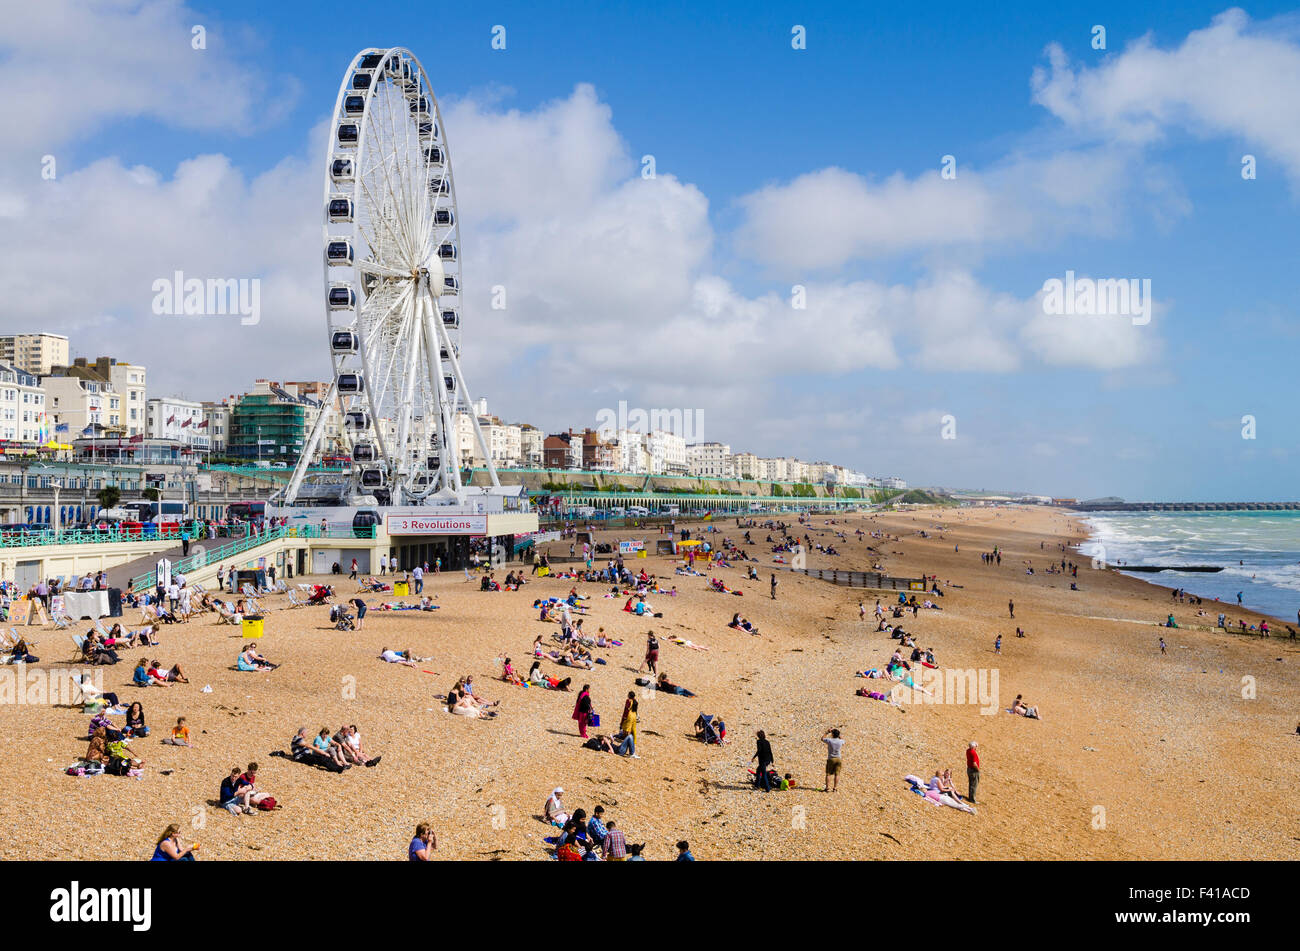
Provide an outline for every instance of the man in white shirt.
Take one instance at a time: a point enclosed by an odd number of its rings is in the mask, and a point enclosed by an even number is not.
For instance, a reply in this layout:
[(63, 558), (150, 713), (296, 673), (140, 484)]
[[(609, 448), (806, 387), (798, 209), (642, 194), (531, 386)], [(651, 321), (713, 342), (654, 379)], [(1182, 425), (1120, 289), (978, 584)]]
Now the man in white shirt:
[(381, 554), (380, 563), (380, 574), (384, 576), (387, 572), (388, 564), (388, 558), (386, 554)]
[(414, 592), (417, 596), (422, 593), (424, 571), (418, 563), (412, 571), (412, 577), (414, 581)]

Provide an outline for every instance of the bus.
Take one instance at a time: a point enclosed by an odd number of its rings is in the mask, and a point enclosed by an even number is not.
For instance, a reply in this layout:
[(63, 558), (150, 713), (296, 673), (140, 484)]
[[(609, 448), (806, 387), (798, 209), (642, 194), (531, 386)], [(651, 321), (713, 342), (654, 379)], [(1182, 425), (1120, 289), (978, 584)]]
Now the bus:
[(266, 501), (243, 501), (232, 503), (227, 507), (226, 512), (228, 518), (260, 524), (266, 519)]
[(154, 501), (146, 500), (135, 502), (123, 503), (118, 507), (136, 512), (138, 521), (144, 523), (174, 523), (187, 520), (189, 504), (182, 500), (159, 499)]

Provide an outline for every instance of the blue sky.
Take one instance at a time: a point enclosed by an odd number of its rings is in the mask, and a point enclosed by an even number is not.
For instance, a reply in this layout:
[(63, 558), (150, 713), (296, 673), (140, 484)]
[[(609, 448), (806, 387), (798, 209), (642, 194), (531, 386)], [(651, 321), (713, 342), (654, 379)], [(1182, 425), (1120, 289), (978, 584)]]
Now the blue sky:
[[(404, 45), (421, 58), (442, 103), (461, 197), (467, 281), (508, 286), (524, 304), (465, 326), (466, 368), (497, 414), (551, 428), (588, 425), (612, 402), (704, 409), (709, 437), (760, 453), (825, 459), (922, 484), (1136, 498), (1297, 498), (1294, 362), (1300, 347), (1295, 257), (1300, 190), (1300, 33), (1291, 7), (1256, 3), (1233, 15), (1224, 4), (893, 5), (681, 4), (288, 5), (104, 4), (85, 31), (85, 62), (104, 99), (81, 120), (48, 107), (0, 169), (0, 215), (22, 220), (24, 274), (71, 254), (83, 261), (121, 230), (141, 279), (104, 277), (126, 291), (78, 296), (69, 289), (11, 310), (14, 323), (70, 333), (78, 353), (140, 359), (151, 367), (151, 389), (214, 399), (261, 377), (308, 379), (328, 373), (314, 297), (319, 276), (319, 135), (346, 65), (362, 45)], [(130, 290), (147, 277), (218, 260), (223, 273), (262, 277), (274, 312), (264, 327), (159, 324)], [(1033, 321), (1036, 292), (1067, 269), (1100, 278), (1150, 278), (1157, 311), (1150, 326), (1056, 336), (1058, 325)], [(67, 26), (28, 12), (0, 47), (0, 77), (41, 54), (36, 38)], [(94, 227), (68, 205), (91, 207), (118, 188), (138, 220)], [(35, 155), (58, 154), (63, 171), (56, 192), (28, 181)], [(172, 59), (191, 22), (208, 29), (208, 60)], [(196, 161), (233, 200), (224, 211), (183, 173)], [(576, 321), (604, 328), (605, 340), (563, 344)], [(639, 158), (653, 153), (659, 181), (637, 192)], [(794, 283), (811, 289), (807, 313), (782, 308)], [(957, 157), (956, 189), (935, 182), (941, 158)], [(490, 199), (515, 183), (528, 199), (504, 208)], [(657, 231), (681, 253), (648, 262)], [(543, 246), (571, 239), (578, 255), (550, 258)], [(507, 27), (507, 50), (490, 49), (492, 25)], [(807, 27), (807, 50), (791, 50), (792, 25)], [(1242, 181), (1244, 153), (1257, 156), (1258, 178)], [(113, 58), (95, 43), (124, 27)], [(940, 438), (942, 415), (956, 416), (957, 439)], [(1241, 439), (1243, 415), (1257, 417), (1257, 439)], [(1090, 47), (1094, 23), (1106, 27), (1106, 50)], [(644, 269), (650, 293), (623, 294)], [(628, 250), (605, 259), (599, 250), (626, 237)], [(541, 142), (546, 152), (499, 158)]]

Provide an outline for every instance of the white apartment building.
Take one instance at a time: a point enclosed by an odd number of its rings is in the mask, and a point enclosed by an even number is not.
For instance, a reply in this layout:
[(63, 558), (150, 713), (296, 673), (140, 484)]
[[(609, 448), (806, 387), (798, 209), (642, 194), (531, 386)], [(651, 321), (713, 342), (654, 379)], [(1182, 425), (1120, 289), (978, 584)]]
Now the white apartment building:
[(728, 478), (732, 476), (730, 465), (731, 447), (726, 444), (715, 442), (703, 442), (687, 446), (687, 466), (691, 475), (708, 478)]
[(684, 474), (688, 472), (685, 437), (665, 430), (655, 430), (645, 436), (645, 447), (650, 459), (649, 472), (657, 474), (679, 473)]
[(210, 446), (209, 427), (203, 426), (205, 418), (204, 407), (201, 402), (185, 400), (173, 397), (149, 399), (146, 404), (147, 434), (150, 439), (169, 439), (194, 448), (208, 450)]
[(754, 453), (743, 452), (730, 455), (730, 466), (735, 478), (750, 480), (762, 479), (762, 472), (758, 457)]
[(905, 489), (909, 486), (906, 481), (896, 477), (889, 477), (878, 480), (881, 487), (892, 489)]
[(783, 482), (788, 481), (788, 460), (782, 456), (772, 458), (759, 458), (757, 462), (759, 469), (758, 478), (767, 481)]
[(520, 462), (523, 467), (539, 469), (544, 467), (544, 446), (545, 434), (537, 428), (529, 424), (519, 424), (520, 436)]
[(143, 366), (117, 362), (109, 365), (109, 379), (115, 391), (122, 397), (122, 424), (126, 436), (145, 435), (147, 430), (147, 369)]
[(521, 429), (518, 425), (506, 424), (496, 417), (480, 417), (480, 427), (491, 452), (493, 466), (508, 468), (517, 468), (520, 464), (522, 437)]
[[(0, 440), (35, 445), (55, 436), (53, 425), (46, 425), (45, 414), (45, 394), (36, 375), (11, 365), (0, 363)], [(59, 437), (60, 442), (68, 440)]]
[(69, 340), (66, 336), (47, 333), (30, 333), (28, 334), (0, 335), (0, 363), (38, 377), (50, 374), (56, 366), (66, 366), (69, 361)]
[[(456, 412), (454, 419), (455, 439), (461, 465), (479, 467), (485, 466), (486, 462), (478, 442), (474, 429), (472, 416), (464, 411)], [(479, 422), (481, 427), (489, 420), (482, 418)], [(484, 432), (485, 440), (488, 434)]]
[(615, 445), (615, 464), (618, 471), (629, 473), (644, 473), (648, 471), (648, 462), (645, 446), (645, 436), (637, 430), (621, 429), (612, 434)]

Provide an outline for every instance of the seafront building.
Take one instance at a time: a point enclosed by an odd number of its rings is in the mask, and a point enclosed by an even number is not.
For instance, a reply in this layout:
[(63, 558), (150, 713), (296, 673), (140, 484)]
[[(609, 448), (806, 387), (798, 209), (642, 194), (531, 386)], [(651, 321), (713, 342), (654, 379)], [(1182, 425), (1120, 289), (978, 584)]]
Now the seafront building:
[(39, 332), (23, 334), (0, 335), (0, 362), (38, 377), (52, 373), (55, 366), (66, 366), (69, 361), (69, 338), (62, 335)]

